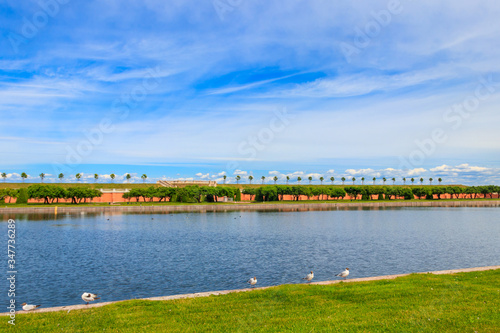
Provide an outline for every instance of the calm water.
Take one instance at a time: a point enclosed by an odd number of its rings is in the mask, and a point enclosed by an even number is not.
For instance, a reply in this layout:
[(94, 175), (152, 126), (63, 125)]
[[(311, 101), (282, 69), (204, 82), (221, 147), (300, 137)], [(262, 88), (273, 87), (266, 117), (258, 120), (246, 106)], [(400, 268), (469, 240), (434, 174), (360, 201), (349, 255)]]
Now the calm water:
[[(312, 269), (315, 273), (315, 281), (334, 279), (334, 275), (348, 266), (351, 270), (350, 278), (493, 265), (500, 265), (500, 224), (498, 208), (405, 208), (401, 209), (347, 210), (297, 212), (238, 212), (216, 213), (140, 214), (92, 214), (32, 215), (2, 216), (2, 227), (5, 253), (7, 246), (7, 218), (16, 218), (17, 305), (23, 302), (41, 304), (45, 307), (78, 304), (83, 303), (79, 296), (85, 291), (102, 294), (102, 301), (108, 301), (247, 287), (246, 281), (253, 276), (258, 277), (258, 286), (297, 283)], [(8, 286), (4, 280), (4, 292), (0, 293), (1, 304), (8, 304), (7, 292)], [(7, 267), (7, 259), (5, 255), (3, 267)]]

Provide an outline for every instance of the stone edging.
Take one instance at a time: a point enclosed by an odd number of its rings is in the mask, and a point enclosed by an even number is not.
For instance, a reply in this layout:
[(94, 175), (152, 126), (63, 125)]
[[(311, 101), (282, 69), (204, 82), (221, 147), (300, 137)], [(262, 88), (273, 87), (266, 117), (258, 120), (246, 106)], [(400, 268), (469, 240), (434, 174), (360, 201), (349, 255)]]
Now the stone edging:
[[(211, 296), (224, 295), (232, 293), (247, 292), (255, 290), (263, 290), (276, 287), (278, 286), (266, 286), (268, 287), (251, 288), (206, 292), (156, 297), (137, 299), (138, 300), (163, 301)], [(86, 305), (78, 305), (44, 308), (39, 308), (38, 310), (30, 311), (30, 313), (37, 313), (50, 312), (65, 311), (69, 312), (74, 310), (78, 310), (101, 307), (103, 306), (126, 301), (113, 301), (109, 302), (104, 302)], [(362, 282), (381, 280), (395, 279), (399, 277), (407, 276), (413, 273), (406, 274), (402, 274), (381, 276), (360, 278), (345, 280), (336, 280), (307, 283), (313, 285), (330, 285), (339, 283)], [(438, 275), (480, 271), (495, 270), (500, 269), (500, 266), (489, 266), (485, 267), (482, 267), (459, 269), (425, 272), (421, 272), (416, 274), (434, 274)], [(0, 313), (0, 316), (6, 316), (11, 313)], [(17, 311), (17, 313), (28, 313), (25, 311)]]
[[(312, 210), (348, 209), (357, 208), (416, 207), (500, 207), (500, 200), (476, 201), (471, 200), (461, 201), (412, 201), (406, 202), (402, 201), (392, 202), (343, 202), (321, 203), (282, 203), (276, 204), (254, 203), (243, 203), (212, 205), (171, 205), (137, 206), (121, 206), (77, 207), (57, 206), (57, 213), (92, 212), (131, 212), (142, 213), (165, 212), (209, 212), (254, 210), (285, 210), (289, 211)], [(1, 208), (0, 213), (54, 213), (56, 205), (48, 207)]]

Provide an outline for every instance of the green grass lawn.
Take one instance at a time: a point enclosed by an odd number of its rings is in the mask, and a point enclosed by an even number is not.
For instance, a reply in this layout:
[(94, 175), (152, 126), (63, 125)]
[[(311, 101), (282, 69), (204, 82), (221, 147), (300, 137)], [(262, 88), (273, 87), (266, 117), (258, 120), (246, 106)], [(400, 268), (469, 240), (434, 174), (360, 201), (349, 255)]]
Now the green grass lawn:
[[(393, 280), (336, 284), (327, 286), (311, 285), (286, 285), (263, 290), (202, 298), (167, 301), (126, 301), (99, 308), (67, 312), (21, 314), (16, 315), (16, 328), (25, 332), (218, 332), (498, 332), (500, 327), (500, 270), (447, 275), (415, 274)], [(2, 317), (4, 330), (8, 327), (7, 317)]]

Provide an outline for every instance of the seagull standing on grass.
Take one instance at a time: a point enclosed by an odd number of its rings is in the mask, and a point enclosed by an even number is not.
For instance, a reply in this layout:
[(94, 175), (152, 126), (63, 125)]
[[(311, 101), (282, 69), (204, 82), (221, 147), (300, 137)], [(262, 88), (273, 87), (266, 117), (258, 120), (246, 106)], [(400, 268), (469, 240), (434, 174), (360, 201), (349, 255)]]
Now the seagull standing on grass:
[(346, 280), (346, 278), (349, 274), (349, 268), (346, 268), (344, 271), (336, 275), (336, 276), (341, 277), (345, 278), (343, 279)]
[(88, 306), (89, 302), (90, 302), (94, 301), (98, 299), (100, 299), (100, 297), (96, 297), (99, 295), (95, 294), (84, 292), (81, 297), (83, 301), (88, 302), (86, 303)]
[(314, 274), (312, 270), (304, 279), (303, 277), (303, 280), (307, 280), (309, 282), (314, 278)]
[(254, 277), (250, 279), (249, 278), (248, 282), (252, 287), (257, 283), (257, 279), (258, 278)]
[(34, 310), (42, 305), (33, 305), (25, 303), (22, 303), (22, 307), (24, 311), (29, 311)]

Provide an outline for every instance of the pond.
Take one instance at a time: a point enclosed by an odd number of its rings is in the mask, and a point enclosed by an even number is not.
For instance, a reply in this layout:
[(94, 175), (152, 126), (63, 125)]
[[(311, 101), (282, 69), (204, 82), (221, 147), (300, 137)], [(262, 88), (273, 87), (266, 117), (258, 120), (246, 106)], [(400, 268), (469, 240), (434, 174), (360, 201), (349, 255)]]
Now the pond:
[[(294, 212), (274, 212), (242, 211), (222, 213), (108, 214), (90, 214), (86, 213), (50, 215), (4, 214), (2, 220), (5, 249), (7, 245), (7, 219), (16, 219), (16, 302), (41, 304), (45, 307), (79, 304), (83, 303), (80, 297), (84, 291), (101, 294), (101, 301), (110, 301), (208, 291), (245, 288), (250, 277), (257, 276), (259, 287), (291, 283), (302, 283), (302, 278), (312, 269), (315, 274), (314, 281), (331, 280), (346, 267), (350, 267), (350, 278), (496, 265), (500, 265), (500, 247), (498, 241), (500, 233), (499, 208), (386, 208), (382, 209), (354, 209)], [(1, 292), (1, 304), (8, 304), (7, 292)], [(4, 291), (9, 287), (4, 279)]]

